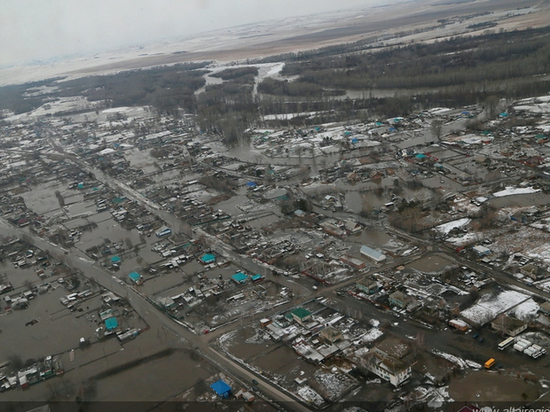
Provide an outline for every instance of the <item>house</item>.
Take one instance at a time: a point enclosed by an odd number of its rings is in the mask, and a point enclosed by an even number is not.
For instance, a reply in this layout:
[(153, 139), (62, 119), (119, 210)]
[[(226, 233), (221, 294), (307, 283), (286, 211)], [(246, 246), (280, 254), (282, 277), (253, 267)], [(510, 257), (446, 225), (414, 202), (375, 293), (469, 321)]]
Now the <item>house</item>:
[(405, 362), (394, 357), (375, 347), (361, 360), (361, 367), (390, 382), (393, 386), (398, 387), (406, 381), (412, 376), (411, 366)]
[(547, 276), (547, 274), (543, 269), (536, 265), (531, 263), (525, 265), (520, 268), (520, 272), (524, 275), (525, 275), (534, 280), (539, 280)]
[(344, 255), (339, 259), (343, 262), (356, 269), (361, 269), (365, 268), (365, 262), (362, 261), (358, 259), (352, 257), (348, 255)]
[(363, 245), (362, 247), (361, 245), (360, 253), (370, 259), (377, 263), (381, 263), (385, 261), (386, 260), (386, 256), (380, 252), (373, 249), (367, 246)]
[(492, 328), (509, 336), (514, 337), (522, 332), (527, 329), (528, 325), (527, 323), (515, 318), (502, 314), (501, 313), (491, 324)]
[(346, 221), (345, 226), (346, 230), (351, 233), (355, 233), (359, 232), (362, 228), (362, 227), (360, 224), (353, 220), (350, 219)]
[(258, 274), (251, 276), (252, 283), (253, 282), (255, 283), (260, 281), (264, 279), (264, 277), (262, 275)]
[(400, 308), (405, 308), (410, 301), (410, 297), (404, 293), (400, 291), (396, 291), (389, 295), (389, 303), (394, 306), (396, 306)]
[(320, 337), (326, 342), (333, 344), (338, 341), (343, 340), (343, 337), (342, 332), (332, 326), (328, 326), (323, 329), (322, 329), (320, 333)]
[(175, 308), (176, 306), (176, 304), (172, 298), (168, 297), (159, 297), (157, 300), (158, 303), (165, 309), (170, 310)]
[(490, 249), (481, 245), (477, 245), (472, 248), (472, 250), (476, 253), (478, 257), (481, 257), (486, 256), (490, 254)]
[(210, 385), (210, 386), (219, 397), (226, 399), (230, 396), (231, 392), (231, 387), (226, 383), (222, 380), (219, 380)]
[(118, 323), (116, 317), (111, 317), (105, 320), (105, 326), (107, 331), (109, 331), (117, 328), (118, 327)]
[(237, 399), (241, 399), (241, 398), (245, 400), (245, 402), (251, 402), (255, 400), (255, 396), (250, 392), (242, 388), (235, 394), (235, 396)]
[(216, 258), (214, 255), (210, 254), (207, 253), (200, 258), (201, 263), (206, 264), (208, 264), (215, 263), (216, 259)]
[(238, 272), (232, 276), (231, 277), (232, 280), (237, 284), (243, 284), (247, 282), (248, 276), (245, 274), (241, 272)]
[(305, 309), (300, 307), (301, 308), (297, 308), (290, 312), (291, 317), (297, 322), (301, 325), (310, 320), (311, 320), (311, 312)]
[(333, 236), (340, 237), (345, 236), (346, 232), (335, 224), (332, 220), (328, 220), (330, 221), (325, 221), (320, 223), (321, 228), (327, 233)]
[(541, 304), (540, 305), (540, 311), (544, 314), (548, 316), (549, 314), (550, 316), (550, 302), (545, 302)]
[(375, 278), (369, 277), (367, 277), (357, 282), (356, 282), (355, 286), (357, 290), (367, 294), (369, 295), (377, 292), (381, 289), (378, 283)]
[(140, 285), (144, 282), (143, 281), (142, 277), (139, 273), (135, 272), (131, 272), (129, 275), (130, 278), (135, 284)]

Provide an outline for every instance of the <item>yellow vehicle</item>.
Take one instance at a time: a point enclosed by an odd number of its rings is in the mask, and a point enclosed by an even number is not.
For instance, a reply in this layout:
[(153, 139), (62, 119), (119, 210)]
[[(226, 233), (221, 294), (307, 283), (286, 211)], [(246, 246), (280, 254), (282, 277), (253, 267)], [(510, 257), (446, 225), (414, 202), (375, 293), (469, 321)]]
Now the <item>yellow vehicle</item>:
[(495, 363), (495, 359), (493, 358), (491, 358), (485, 362), (484, 366), (486, 369), (490, 369)]

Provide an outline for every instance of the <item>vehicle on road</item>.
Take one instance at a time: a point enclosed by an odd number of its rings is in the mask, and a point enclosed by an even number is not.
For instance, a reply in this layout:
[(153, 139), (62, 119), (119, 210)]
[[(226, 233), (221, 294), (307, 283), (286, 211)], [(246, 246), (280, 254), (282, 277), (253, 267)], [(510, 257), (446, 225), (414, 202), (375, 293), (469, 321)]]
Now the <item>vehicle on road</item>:
[(484, 366), (486, 369), (490, 369), (495, 363), (496, 362), (494, 358), (491, 358), (485, 362)]

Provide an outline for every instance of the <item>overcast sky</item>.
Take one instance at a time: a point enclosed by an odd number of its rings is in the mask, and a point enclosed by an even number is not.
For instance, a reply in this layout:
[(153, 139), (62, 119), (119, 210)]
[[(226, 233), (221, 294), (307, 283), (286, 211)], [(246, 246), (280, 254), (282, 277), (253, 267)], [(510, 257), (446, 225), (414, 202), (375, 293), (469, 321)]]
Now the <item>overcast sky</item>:
[(353, 7), (381, 4), (384, 0), (0, 0), (0, 66), (35, 59), (39, 60), (78, 53), (87, 53), (132, 44), (146, 44), (158, 40), (260, 21)]

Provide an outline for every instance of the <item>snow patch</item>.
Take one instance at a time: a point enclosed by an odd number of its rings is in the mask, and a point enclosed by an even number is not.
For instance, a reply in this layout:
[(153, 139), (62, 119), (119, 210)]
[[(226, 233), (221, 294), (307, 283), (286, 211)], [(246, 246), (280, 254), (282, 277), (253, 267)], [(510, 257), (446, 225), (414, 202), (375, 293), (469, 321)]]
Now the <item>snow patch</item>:
[(518, 195), (536, 193), (540, 191), (540, 189), (534, 189), (533, 187), (519, 188), (515, 188), (511, 186), (510, 187), (506, 187), (506, 189), (498, 192), (493, 193), (493, 196), (497, 197), (501, 197), (514, 195)]
[(447, 234), (452, 230), (455, 228), (459, 228), (464, 226), (470, 222), (471, 220), (468, 218), (463, 218), (453, 221), (449, 222), (436, 226), (436, 230), (442, 233)]

